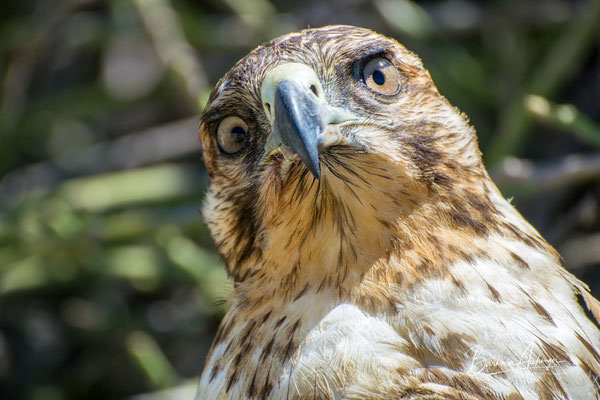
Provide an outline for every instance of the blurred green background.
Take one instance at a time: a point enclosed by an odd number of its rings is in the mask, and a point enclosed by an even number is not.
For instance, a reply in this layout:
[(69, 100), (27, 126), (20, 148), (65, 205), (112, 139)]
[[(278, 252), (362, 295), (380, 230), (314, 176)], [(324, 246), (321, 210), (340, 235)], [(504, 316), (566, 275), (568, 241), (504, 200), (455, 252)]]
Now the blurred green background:
[(204, 0), (3, 0), (0, 12), (0, 398), (47, 400), (192, 398), (205, 355), (225, 308), (223, 301), (231, 288), (199, 213), (207, 181), (196, 138), (199, 112), (216, 80), (253, 47), (276, 36), (299, 29), (338, 23), (360, 25), (394, 37), (421, 56), (442, 94), (467, 114), (478, 131), (486, 163), (501, 190), (564, 256), (566, 267), (590, 284), (597, 298), (600, 290), (600, 0), (444, 1), (369, 0)]

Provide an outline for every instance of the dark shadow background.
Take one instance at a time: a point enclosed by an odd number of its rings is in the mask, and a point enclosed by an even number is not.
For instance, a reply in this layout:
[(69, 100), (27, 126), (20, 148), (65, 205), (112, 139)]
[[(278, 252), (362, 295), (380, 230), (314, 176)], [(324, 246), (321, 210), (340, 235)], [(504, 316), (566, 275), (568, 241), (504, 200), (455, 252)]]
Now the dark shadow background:
[[(199, 112), (212, 86), (236, 61), (261, 42), (298, 29), (337, 23), (360, 25), (394, 37), (421, 56), (441, 92), (470, 117), (478, 132), (486, 164), (503, 192), (564, 256), (566, 267), (590, 284), (597, 298), (600, 292), (600, 0), (426, 1), (386, 0), (222, 0), (62, 0), (3, 0), (0, 12), (0, 399), (121, 399), (178, 386), (176, 398), (192, 398), (198, 374), (224, 308), (223, 301), (230, 286), (198, 212), (207, 183), (196, 137)], [(161, 392), (136, 399), (169, 398)]]

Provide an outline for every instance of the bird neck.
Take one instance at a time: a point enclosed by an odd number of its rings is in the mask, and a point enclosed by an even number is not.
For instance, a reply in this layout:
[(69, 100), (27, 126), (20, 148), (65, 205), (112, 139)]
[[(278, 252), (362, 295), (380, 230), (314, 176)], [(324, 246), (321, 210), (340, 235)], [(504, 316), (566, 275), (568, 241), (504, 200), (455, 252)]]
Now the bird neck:
[[(403, 290), (431, 278), (450, 279), (447, 272), (453, 263), (484, 257), (516, 257), (495, 242), (501, 239), (519, 240), (540, 251), (555, 256), (555, 252), (501, 195), (491, 182), (480, 194), (470, 193), (458, 198), (442, 198), (415, 205), (398, 207), (388, 206), (385, 210), (395, 209), (398, 213), (392, 217), (377, 210), (365, 211), (366, 206), (347, 204), (337, 214), (330, 211), (323, 212), (318, 223), (307, 226), (279, 224), (265, 235), (262, 251), (238, 269), (238, 292), (247, 304), (258, 304), (270, 301), (293, 301), (308, 294), (327, 293), (334, 303), (349, 301), (362, 304), (367, 308), (384, 308), (390, 306), (383, 289)], [(297, 220), (303, 220), (303, 213), (314, 212), (301, 206), (297, 210)], [(341, 212), (350, 215), (341, 217)]]

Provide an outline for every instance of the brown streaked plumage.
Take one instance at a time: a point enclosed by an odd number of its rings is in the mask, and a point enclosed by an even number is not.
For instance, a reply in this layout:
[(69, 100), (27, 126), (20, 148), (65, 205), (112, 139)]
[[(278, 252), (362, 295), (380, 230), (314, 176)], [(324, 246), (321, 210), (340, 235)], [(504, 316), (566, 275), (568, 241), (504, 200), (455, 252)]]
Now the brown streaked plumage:
[(205, 219), (235, 285), (232, 302), (209, 353), (198, 391), (197, 399), (584, 399), (599, 398), (600, 334), (575, 300), (579, 293), (598, 318), (600, 307), (584, 285), (561, 267), (558, 255), (500, 194), (482, 164), (475, 134), (467, 119), (441, 96), (418, 58), (395, 41), (365, 29), (347, 26), (333, 26), (286, 35), (260, 46), (235, 65), (216, 86), (202, 116), (200, 134), (210, 185), (204, 208)]

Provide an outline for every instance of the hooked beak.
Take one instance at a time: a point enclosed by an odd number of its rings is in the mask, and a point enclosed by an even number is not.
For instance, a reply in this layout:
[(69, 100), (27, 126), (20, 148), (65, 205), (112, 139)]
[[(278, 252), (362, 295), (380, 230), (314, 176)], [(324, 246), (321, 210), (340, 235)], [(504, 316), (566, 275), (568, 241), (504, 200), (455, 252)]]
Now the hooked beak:
[(355, 118), (347, 111), (329, 106), (324, 99), (322, 86), (315, 72), (309, 67), (303, 64), (290, 63), (277, 66), (265, 77), (261, 87), (261, 95), (265, 112), (271, 123), (272, 132), (270, 137), (267, 141), (267, 155), (274, 150), (283, 148), (283, 153), (290, 152), (298, 156), (310, 171), (315, 178), (319, 179), (321, 174), (319, 162), (319, 148), (332, 144), (341, 138), (332, 138), (325, 132), (328, 125), (349, 121)]
[(318, 136), (324, 128), (320, 112), (320, 105), (313, 96), (309, 96), (303, 88), (293, 80), (283, 79), (276, 83), (274, 97), (274, 112), (273, 131), (277, 133), (284, 145), (297, 154), (316, 178), (320, 178), (320, 170), (318, 152)]

